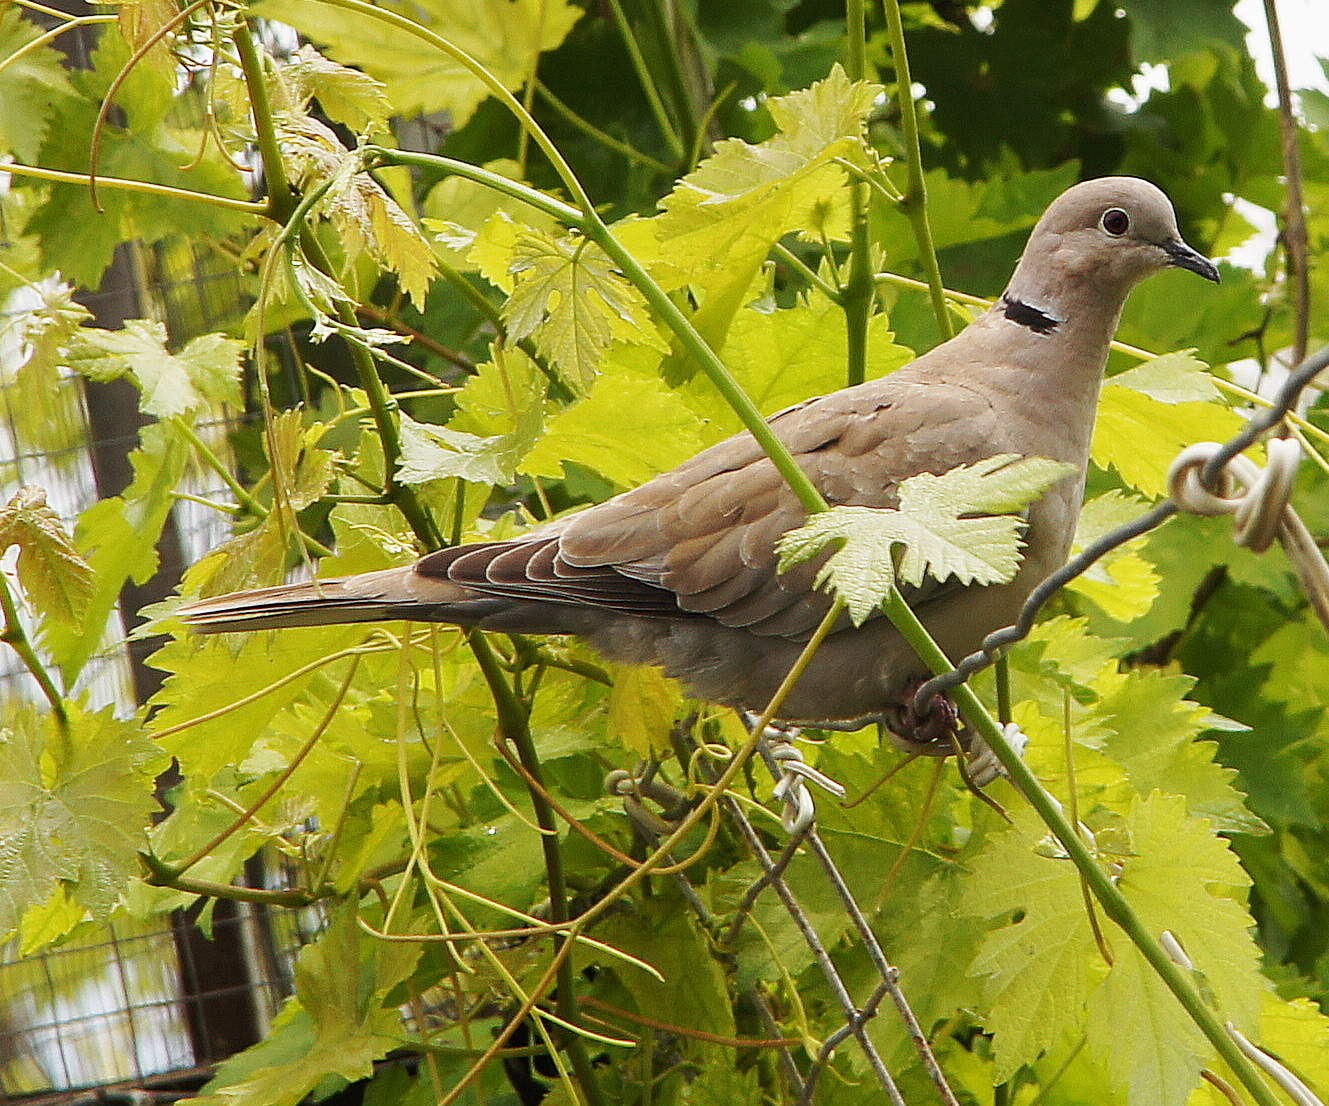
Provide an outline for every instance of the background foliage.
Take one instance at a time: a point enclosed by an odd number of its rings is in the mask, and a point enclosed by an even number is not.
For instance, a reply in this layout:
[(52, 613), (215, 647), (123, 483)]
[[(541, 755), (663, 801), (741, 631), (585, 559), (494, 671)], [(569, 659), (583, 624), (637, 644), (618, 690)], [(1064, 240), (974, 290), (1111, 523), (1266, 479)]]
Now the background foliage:
[[(736, 721), (692, 703), (654, 673), (613, 669), (573, 642), (497, 639), (475, 652), (457, 630), (393, 624), (197, 640), (156, 611), (162, 691), (133, 718), (89, 702), (79, 677), (125, 584), (153, 574), (156, 543), (186, 473), (207, 471), (230, 485), (235, 536), (187, 572), (186, 596), (275, 582), (303, 563), (328, 576), (401, 564), (437, 542), (504, 536), (647, 479), (741, 426), (663, 310), (688, 317), (762, 412), (896, 368), (942, 336), (928, 297), (895, 70), (882, 11), (868, 11), (862, 59), (842, 5), (822, 1), (426, 0), (408, 13), (481, 63), (484, 80), (441, 45), (344, 1), (267, 0), (252, 9), (146, 0), (116, 6), (87, 70), (69, 70), (24, 3), (0, 11), (0, 147), (17, 164), (1, 200), (0, 291), (35, 295), (15, 325), (20, 442), (48, 449), (48, 399), (60, 372), (133, 382), (145, 416), (130, 487), (80, 516), (71, 536), (32, 489), (0, 510), (0, 545), (20, 548), (5, 591), (7, 637), (44, 681), (44, 699), (0, 705), (0, 929), (28, 956), (121, 915), (144, 918), (219, 895), (322, 910), (327, 929), (301, 956), (295, 997), (262, 1043), (220, 1068), (203, 1102), (274, 1106), (371, 1076), (366, 1102), (535, 1102), (517, 1074), (484, 1052), (529, 998), (549, 1013), (522, 1021), (522, 1041), (563, 1043), (568, 1060), (535, 1065), (548, 1102), (793, 1102), (770, 1038), (785, 1037), (804, 1068), (845, 1018), (790, 915), (770, 893), (745, 901), (759, 870), (730, 819), (701, 826), (677, 845), (690, 866), (611, 892), (715, 775), (713, 743), (742, 740)], [(1097, 857), (1152, 931), (1177, 935), (1213, 1008), (1329, 1094), (1328, 646), (1278, 548), (1261, 558), (1232, 545), (1227, 522), (1181, 517), (1116, 554), (1074, 585), (1011, 660), (1013, 703), (1036, 775), (1089, 830)], [(1043, 206), (1079, 177), (1142, 174), (1168, 189), (1189, 242), (1222, 258), (1253, 235), (1247, 214), (1290, 211), (1279, 115), (1227, 0), (1012, 0), (991, 4), (904, 4), (933, 240), (946, 285), (975, 297), (996, 294)], [(956, 1095), (978, 1103), (1226, 1102), (1201, 1070), (1235, 1081), (1132, 945), (1088, 900), (1075, 870), (1007, 784), (994, 787), (1011, 825), (934, 767), (914, 762), (852, 810), (820, 800), (821, 833), (884, 943)], [(1222, 288), (1164, 273), (1131, 299), (1104, 391), (1081, 538), (1088, 541), (1164, 495), (1166, 466), (1185, 443), (1231, 436), (1252, 396), (1299, 345), (1329, 339), (1324, 267), (1309, 268), (1309, 300), (1298, 301), (1295, 248), (1223, 265)], [(71, 286), (96, 287), (121, 242), (208, 250), (240, 273), (253, 307), (215, 334), (172, 334), (151, 318), (112, 332), (89, 328)], [(1303, 90), (1293, 120), (1311, 258), (1329, 246), (1329, 100)], [(839, 902), (803, 853), (786, 877), (851, 988), (870, 988), (871, 965)], [(860, 796), (901, 758), (871, 730), (815, 746), (815, 763)], [(935, 1094), (898, 1018), (883, 1011), (868, 1028), (910, 1103)], [(1297, 497), (1314, 531), (1325, 533), (1325, 416), (1318, 400), (1295, 425), (1313, 453)], [(860, 1051), (846, 1043), (831, 1056), (816, 1099), (834, 1105), (882, 1100)], [(604, 775), (646, 761), (668, 785), (635, 821)], [(540, 924), (594, 909), (596, 920), (560, 974)], [(669, 298), (661, 304), (590, 225), (556, 149), (623, 250)], [(782, 841), (762, 772), (734, 787), (773, 849)], [(284, 861), (289, 887), (237, 891), (244, 860), (261, 850)], [(225, 457), (203, 445), (202, 422), (242, 411)], [(175, 759), (168, 817), (154, 820), (154, 780)], [(534, 114), (552, 147), (520, 128), (504, 89)], [(252, 17), (292, 25), (305, 37), (256, 36)], [(424, 1053), (419, 1068), (374, 1064), (402, 1048)], [(587, 1038), (571, 1038), (553, 1017), (579, 1011)], [(271, 202), (248, 202), (260, 158)], [(394, 150), (443, 155), (407, 171)], [(284, 335), (298, 360), (290, 373), (273, 352)], [(471, 930), (537, 930), (481, 942)]]

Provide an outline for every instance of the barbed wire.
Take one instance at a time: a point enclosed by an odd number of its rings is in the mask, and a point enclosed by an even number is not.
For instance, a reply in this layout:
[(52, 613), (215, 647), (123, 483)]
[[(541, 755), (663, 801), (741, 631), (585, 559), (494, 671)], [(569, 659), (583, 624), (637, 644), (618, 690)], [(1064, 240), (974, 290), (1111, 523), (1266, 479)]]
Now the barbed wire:
[[(1169, 497), (1146, 513), (1098, 538), (1032, 590), (1015, 623), (988, 634), (977, 650), (962, 659), (954, 668), (923, 683), (914, 696), (914, 709), (924, 715), (933, 697), (947, 694), (979, 672), (995, 663), (1003, 651), (1027, 637), (1043, 607), (1053, 596), (1113, 550), (1161, 525), (1182, 509)], [(1290, 373), (1270, 407), (1251, 415), (1242, 430), (1214, 452), (1201, 469), (1201, 482), (1209, 489), (1222, 488), (1226, 465), (1294, 409), (1303, 390), (1329, 365), (1329, 345), (1307, 358)]]

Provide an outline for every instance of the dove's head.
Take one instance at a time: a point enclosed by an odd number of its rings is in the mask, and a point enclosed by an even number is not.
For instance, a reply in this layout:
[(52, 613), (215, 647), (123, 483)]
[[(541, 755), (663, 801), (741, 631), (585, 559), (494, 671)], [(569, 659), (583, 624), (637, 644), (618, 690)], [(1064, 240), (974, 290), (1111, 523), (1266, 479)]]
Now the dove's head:
[(1058, 197), (1048, 208), (1033, 230), (1006, 294), (1017, 302), (1036, 305), (1060, 321), (1084, 310), (1086, 296), (1118, 311), (1129, 290), (1143, 278), (1168, 267), (1184, 268), (1216, 283), (1220, 278), (1215, 264), (1182, 240), (1172, 203), (1157, 186), (1134, 177), (1105, 177), (1077, 184)]

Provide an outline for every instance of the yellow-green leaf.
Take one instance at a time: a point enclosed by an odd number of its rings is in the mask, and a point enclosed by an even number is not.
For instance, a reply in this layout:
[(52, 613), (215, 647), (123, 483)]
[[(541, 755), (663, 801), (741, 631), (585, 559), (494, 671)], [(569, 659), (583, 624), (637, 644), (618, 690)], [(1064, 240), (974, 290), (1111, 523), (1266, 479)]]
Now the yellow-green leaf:
[[(396, 114), (405, 117), (446, 111), (454, 128), (461, 128), (490, 91), (481, 79), (433, 43), (381, 20), (308, 0), (266, 0), (257, 7), (261, 15), (296, 26), (340, 62), (357, 67), (382, 82)], [(414, 0), (412, 4), (397, 3), (390, 6), (475, 57), (494, 79), (512, 91), (530, 77), (539, 52), (557, 47), (584, 12), (566, 0)]]
[(557, 237), (539, 231), (525, 230), (514, 241), (508, 269), (516, 281), (503, 311), (512, 343), (533, 335), (537, 345), (575, 390), (588, 388), (609, 345), (615, 340), (666, 349), (653, 328), (643, 295), (617, 272), (601, 248), (576, 234)]
[[(1076, 470), (1073, 466), (1041, 458), (1022, 458), (1004, 453), (939, 475), (922, 474), (901, 482), (898, 509), (837, 506), (813, 516), (803, 526), (783, 536), (779, 543), (781, 572), (815, 556), (833, 542), (842, 543), (821, 568), (815, 581), (819, 588), (828, 584), (844, 601), (856, 626), (878, 610), (897, 580), (916, 588), (927, 574), (939, 582), (953, 576), (963, 584), (992, 584), (1012, 579), (1019, 565), (1023, 520), (1014, 515)], [(897, 566), (895, 550), (903, 546)]]
[(34, 486), (23, 486), (0, 511), (0, 555), (11, 546), (18, 546), (17, 574), (26, 597), (41, 616), (76, 623), (85, 612), (94, 591), (93, 570), (75, 547), (58, 514), (47, 505), (45, 490)]
[(621, 742), (626, 749), (640, 757), (646, 758), (668, 753), (671, 747), (668, 737), (685, 699), (678, 685), (654, 667), (626, 665), (612, 665), (613, 683), (608, 700), (607, 730), (610, 737)]
[(29, 909), (45, 904), (60, 885), (94, 917), (105, 917), (116, 904), (130, 879), (138, 873), (146, 826), (155, 808), (154, 779), (167, 761), (160, 750), (142, 737), (137, 722), (116, 720), (109, 708), (94, 714), (68, 704), (69, 729), (62, 732), (54, 715), (22, 707), (0, 733), (0, 937), (11, 935)]

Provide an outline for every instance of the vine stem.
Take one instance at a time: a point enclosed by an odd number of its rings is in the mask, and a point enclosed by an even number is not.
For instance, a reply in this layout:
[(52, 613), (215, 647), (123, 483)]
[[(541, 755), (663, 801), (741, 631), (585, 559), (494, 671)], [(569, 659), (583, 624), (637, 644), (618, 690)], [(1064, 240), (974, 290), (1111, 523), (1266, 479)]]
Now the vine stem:
[[(515, 745), (521, 766), (531, 779), (528, 790), (538, 823), (549, 892), (549, 912), (551, 924), (562, 925), (570, 919), (561, 840), (556, 814), (547, 796), (540, 759), (530, 731), (528, 712), (505, 677), (493, 648), (481, 632), (471, 631), (466, 635), (495, 703), (501, 740), (505, 739)], [(590, 1106), (604, 1106), (604, 1098), (582, 1036), (572, 1034), (565, 1044), (574, 1072)], [(557, 1001), (559, 1016), (570, 1025), (579, 1025), (580, 1015), (571, 954), (558, 958)], [(566, 935), (555, 931), (553, 938), (556, 956), (573, 943)]]
[(673, 103), (682, 145), (687, 150), (698, 149), (698, 130), (692, 98), (688, 88), (681, 54), (682, 36), (679, 32), (670, 0), (644, 0), (644, 8), (662, 57), (666, 88)]
[[(1156, 937), (1148, 931), (1116, 884), (1106, 874), (1066, 816), (1056, 798), (1046, 791), (1006, 739), (1000, 727), (967, 684), (961, 684), (951, 692), (963, 717), (990, 746), (1016, 786), (1064, 848), (1075, 867), (1107, 915), (1124, 932), (1260, 1106), (1280, 1106), (1276, 1098), (1205, 1001), (1190, 974), (1173, 961)], [(906, 603), (893, 588), (884, 609), (888, 617), (931, 670), (940, 676), (954, 667)]]
[[(302, 222), (322, 194), (316, 191), (298, 201), (287, 177), (265, 80), (262, 60), (255, 45), (253, 28), (249, 24), (234, 37), (250, 96), (257, 141), (269, 187), (267, 215), (283, 225), (283, 240), (298, 230), (302, 246), (318, 270), (331, 274), (331, 262), (317, 237)], [(395, 403), (384, 384), (373, 356), (358, 343), (348, 342), (349, 351), (366, 396), (384, 452), (385, 493), (400, 510), (426, 549), (436, 549), (444, 544), (440, 532), (411, 489), (397, 480), (396, 472), (401, 450), (400, 430), (393, 416)], [(339, 323), (353, 330), (359, 327), (353, 304), (338, 300), (334, 306)], [(276, 457), (275, 443), (270, 442), (271, 452)]]
[[(117, 177), (97, 176), (96, 183), (99, 188), (194, 201), (208, 205), (249, 214), (267, 214), (268, 206), (264, 203), (227, 197), (186, 189)], [(51, 169), (12, 162), (0, 163), (0, 176), (9, 175), (89, 187), (93, 179), (89, 174)]]
[[(847, 338), (846, 380), (850, 386), (862, 383), (866, 376), (868, 326), (871, 318), (875, 294), (875, 283), (872, 271), (869, 229), (870, 188), (861, 178), (855, 178), (850, 188), (851, 218), (851, 237), (849, 275), (841, 290), (840, 302), (846, 318)], [(847, 55), (847, 75), (854, 81), (865, 81), (867, 73), (866, 48), (866, 0), (848, 0), (847, 9), (848, 46)]]
[(620, 0), (608, 0), (611, 13), (652, 114), (663, 137), (675, 156), (681, 161), (687, 153), (687, 149), (670, 119), (650, 69), (647, 64), (621, 4)]
[(912, 93), (912, 81), (906, 47), (899, 0), (883, 0), (887, 20), (892, 59), (896, 70), (897, 86), (908, 171), (908, 181), (901, 204), (912, 225), (928, 284), (934, 312), (943, 340), (953, 337), (954, 329), (947, 307), (940, 271), (929, 223), (926, 185), (923, 173), (916, 108)]
[(0, 640), (9, 645), (15, 652), (36, 681), (50, 705), (61, 731), (67, 733), (69, 728), (69, 720), (63, 697), (32, 645), (23, 626), (8, 580), (4, 573), (0, 571), (0, 609), (3, 613), (4, 623), (0, 633)]
[(1294, 288), (1295, 302), (1294, 340), (1291, 362), (1296, 365), (1305, 359), (1309, 343), (1310, 299), (1309, 251), (1302, 182), (1302, 173), (1297, 124), (1293, 111), (1290, 86), (1275, 0), (1263, 0), (1277, 90), (1282, 152), (1286, 182), (1286, 206), (1283, 235), (1289, 276)]

